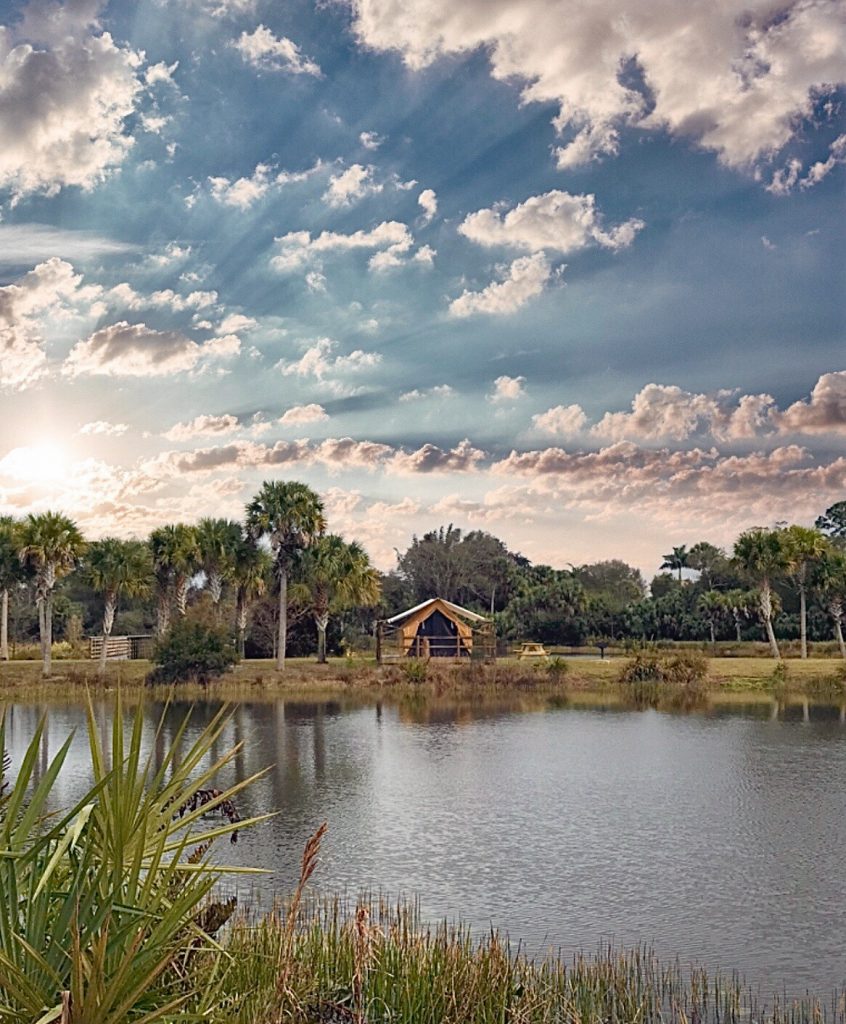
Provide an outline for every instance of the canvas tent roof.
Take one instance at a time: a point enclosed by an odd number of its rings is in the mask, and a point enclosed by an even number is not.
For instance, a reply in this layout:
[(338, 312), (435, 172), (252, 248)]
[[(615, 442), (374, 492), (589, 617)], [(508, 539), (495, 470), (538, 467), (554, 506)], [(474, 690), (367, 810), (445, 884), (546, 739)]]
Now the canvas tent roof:
[(394, 616), (386, 620), (387, 624), (398, 625), (405, 620), (422, 612), (431, 606), (433, 609), (438, 606), (444, 607), (450, 611), (456, 616), (471, 622), (484, 622), (488, 621), (485, 617), (442, 598), (432, 598)]

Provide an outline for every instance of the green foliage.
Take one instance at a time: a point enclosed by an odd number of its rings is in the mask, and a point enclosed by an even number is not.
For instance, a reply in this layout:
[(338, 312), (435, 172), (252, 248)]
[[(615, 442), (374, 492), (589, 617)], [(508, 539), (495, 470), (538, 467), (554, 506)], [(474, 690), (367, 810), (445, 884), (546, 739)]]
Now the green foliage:
[(428, 674), (428, 666), (426, 661), (418, 659), (405, 659), (401, 664), (401, 671), (405, 681), (412, 683), (422, 683), (426, 681)]
[(553, 657), (548, 660), (544, 667), (546, 672), (551, 679), (557, 682), (561, 681), (569, 673), (569, 666), (563, 658), (559, 657)]
[(178, 620), (155, 645), (152, 659), (156, 667), (148, 676), (149, 684), (189, 682), (204, 684), (221, 675), (238, 661), (238, 655), (229, 633), (217, 625), (204, 622), (197, 618), (186, 618)]
[[(206, 823), (202, 815), (222, 805), (253, 780), (249, 778), (198, 807), (198, 795), (237, 751), (233, 751), (202, 770), (226, 726), (226, 714), (221, 711), (190, 745), (184, 740), (187, 720), (179, 727), (172, 746), (158, 761), (155, 746), (142, 753), (145, 709), (139, 705), (126, 738), (122, 705), (119, 697), (113, 718), (110, 749), (104, 749), (93, 706), (87, 707), (91, 785), (72, 808), (48, 816), (51, 790), (66, 761), (72, 738), (68, 738), (42, 775), (39, 770), (44, 724), (39, 724), (10, 786), (0, 763), (0, 1005), (2, 1024), (28, 1024), (58, 1021), (62, 1014), (62, 992), (70, 998), (73, 1024), (123, 1024), (207, 1020), (220, 1003), (222, 956), (209, 933), (212, 914), (203, 909), (217, 879), (231, 869), (211, 864), (208, 848), (217, 837), (231, 832), (231, 826)], [(190, 978), (188, 971), (198, 957), (206, 964), (201, 987)], [(4, 721), (0, 717), (0, 750), (4, 749)], [(259, 819), (239, 823), (240, 829)]]
[(650, 682), (687, 686), (703, 683), (707, 677), (708, 665), (707, 659), (701, 652), (685, 650), (676, 653), (644, 652), (638, 653), (622, 667), (618, 679), (623, 684)]

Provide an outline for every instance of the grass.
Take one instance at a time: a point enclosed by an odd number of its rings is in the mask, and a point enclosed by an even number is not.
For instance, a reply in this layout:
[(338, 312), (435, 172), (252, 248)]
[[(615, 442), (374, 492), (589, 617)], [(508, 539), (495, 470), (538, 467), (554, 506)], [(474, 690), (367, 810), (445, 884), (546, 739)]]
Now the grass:
[[(599, 659), (555, 657), (550, 663), (528, 663), (505, 657), (492, 665), (411, 663), (378, 667), (372, 659), (331, 658), (326, 666), (309, 659), (289, 659), (285, 672), (278, 673), (272, 660), (247, 660), (207, 687), (191, 684), (147, 689), (143, 683), (151, 665), (146, 661), (111, 662), (103, 680), (97, 675), (97, 662), (66, 660), (55, 662), (52, 679), (43, 681), (39, 661), (0, 662), (0, 700), (78, 700), (84, 689), (106, 694), (119, 688), (127, 699), (171, 696), (175, 691), (183, 700), (216, 699), (231, 701), (275, 700), (279, 697), (326, 698), (341, 696), (427, 700), (451, 697), (460, 700), (555, 697), (577, 703), (598, 699), (610, 703), (626, 702), (632, 690), (620, 681), (621, 672), (632, 660), (620, 657)], [(741, 694), (762, 699), (793, 698), (846, 699), (846, 663), (839, 659), (786, 660), (779, 669), (774, 661), (752, 657), (704, 659), (705, 675), (699, 696), (712, 703)], [(661, 657), (674, 657), (673, 652), (661, 652)]]

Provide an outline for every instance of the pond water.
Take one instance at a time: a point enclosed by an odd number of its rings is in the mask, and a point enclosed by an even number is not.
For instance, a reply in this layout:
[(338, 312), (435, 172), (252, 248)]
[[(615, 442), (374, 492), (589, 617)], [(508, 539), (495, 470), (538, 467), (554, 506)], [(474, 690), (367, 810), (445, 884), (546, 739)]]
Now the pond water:
[[(653, 945), (660, 954), (713, 968), (737, 969), (766, 993), (812, 991), (824, 997), (846, 981), (846, 729), (843, 708), (734, 707), (687, 716), (594, 707), (515, 711), (506, 703), (495, 707), (281, 702), (239, 704), (226, 730), (226, 742), (245, 741), (229, 778), (273, 766), (238, 802), (242, 815), (279, 809), (279, 816), (220, 848), (226, 860), (268, 868), (254, 895), (263, 902), (293, 887), (304, 840), (322, 820), (330, 823), (315, 884), (325, 892), (366, 890), (418, 895), (426, 918), (457, 917), (481, 929), (495, 925), (537, 955), (551, 948), (593, 950), (601, 943)], [(74, 705), (11, 705), (7, 720), (9, 753), (19, 757), (41, 713), (48, 714), (47, 745), (52, 753), (72, 729), (84, 731), (84, 709)], [(56, 806), (67, 806), (85, 785), (86, 747), (80, 736), (54, 792)], [(191, 730), (197, 732), (217, 709), (205, 704), (194, 709)], [(186, 708), (169, 707), (165, 737), (174, 731)], [(148, 708), (150, 742), (162, 708)], [(109, 705), (96, 708), (105, 730)]]

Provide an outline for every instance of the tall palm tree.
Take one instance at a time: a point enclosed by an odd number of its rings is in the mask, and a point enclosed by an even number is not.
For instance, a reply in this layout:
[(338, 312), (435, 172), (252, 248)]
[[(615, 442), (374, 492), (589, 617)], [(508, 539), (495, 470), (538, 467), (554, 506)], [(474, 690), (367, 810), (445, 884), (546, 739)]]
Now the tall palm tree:
[(272, 561), (269, 555), (249, 538), (242, 538), (234, 553), (231, 575), (231, 580), (235, 587), (236, 595), (236, 627), (239, 657), (244, 658), (246, 631), (250, 606), (254, 599), (264, 594), (272, 566)]
[(807, 591), (810, 573), (824, 555), (828, 545), (827, 541), (822, 532), (793, 524), (782, 530), (782, 542), (785, 553), (787, 573), (797, 588), (800, 600), (800, 634), (801, 658), (808, 659), (807, 643)]
[(48, 511), (43, 513), (27, 515), (20, 529), (20, 561), (34, 574), (39, 621), (39, 628), (42, 656), (42, 675), (49, 678), (51, 670), (52, 638), (52, 610), (53, 592), (56, 582), (75, 568), (85, 550), (85, 541), (79, 529), (71, 519), (61, 513)]
[(370, 563), (369, 556), (357, 542), (346, 543), (340, 536), (331, 534), (321, 537), (305, 554), (299, 565), (298, 579), (292, 588), (292, 598), (310, 611), (316, 624), (318, 643), (317, 657), (320, 664), (326, 663), (326, 633), (330, 614), (350, 608), (376, 605), (380, 596), (380, 580), (378, 572)]
[(659, 569), (664, 569), (677, 570), (679, 583), (682, 583), (682, 569), (689, 565), (689, 553), (685, 545), (681, 545), (673, 548), (671, 553), (663, 556), (663, 561)]
[(277, 669), (284, 669), (287, 632), (287, 584), (289, 573), (302, 551), (309, 547), (325, 532), (326, 524), (322, 500), (310, 487), (298, 482), (265, 481), (258, 493), (246, 507), (246, 525), (250, 536), (257, 540), (263, 538), (269, 541), (279, 585), (279, 605)]
[(846, 601), (846, 554), (830, 543), (814, 568), (813, 581), (828, 612), (832, 619), (835, 637), (842, 658), (846, 660), (846, 645), (843, 634), (842, 626)]
[(743, 619), (749, 617), (751, 610), (757, 606), (756, 596), (742, 589), (732, 589), (723, 595), (725, 606), (731, 613), (733, 618), (736, 632), (736, 639), (739, 644), (742, 640), (741, 634)]
[(717, 591), (710, 590), (700, 594), (697, 604), (698, 609), (705, 617), (709, 623), (712, 652), (716, 653), (716, 625), (726, 608), (726, 603), (724, 599), (724, 595)]
[(218, 613), (224, 583), (231, 575), (236, 550), (242, 540), (242, 529), (240, 523), (222, 518), (202, 518), (196, 526), (196, 535), (200, 553), (201, 567), (205, 573), (208, 587), (215, 613)]
[(158, 528), (152, 532), (149, 543), (153, 559), (157, 599), (157, 635), (162, 636), (169, 626), (171, 595), (175, 598), (178, 612), (182, 616), (186, 615), (188, 587), (191, 579), (201, 569), (201, 556), (195, 528), (178, 522)]
[(8, 638), (8, 623), (9, 591), (23, 580), (24, 574), (20, 559), (19, 522), (8, 516), (1, 516), (0, 521), (0, 660), (9, 661)]
[(126, 541), (113, 537), (108, 537), (90, 544), (84, 560), (84, 574), (93, 590), (104, 597), (103, 640), (100, 656), (99, 674), (104, 675), (106, 668), (108, 639), (111, 635), (119, 599), (122, 594), (128, 597), (139, 597), (149, 593), (153, 572), (152, 558), (149, 548), (143, 542), (132, 540)]
[(772, 623), (773, 615), (773, 580), (784, 573), (787, 566), (787, 559), (780, 531), (756, 527), (742, 533), (734, 544), (734, 559), (756, 585), (758, 592), (758, 609), (764, 624), (773, 658), (780, 659), (781, 655), (775, 636)]

